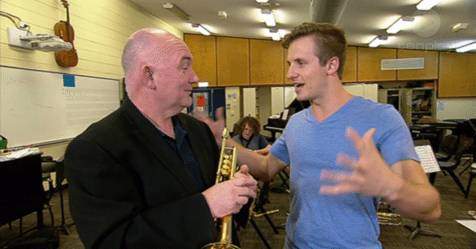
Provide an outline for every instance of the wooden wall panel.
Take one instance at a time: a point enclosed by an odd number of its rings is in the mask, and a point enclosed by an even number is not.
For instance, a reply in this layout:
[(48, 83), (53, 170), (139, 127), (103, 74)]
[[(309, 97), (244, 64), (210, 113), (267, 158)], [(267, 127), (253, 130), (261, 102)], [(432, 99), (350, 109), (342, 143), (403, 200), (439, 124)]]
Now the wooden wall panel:
[(448, 52), (440, 52), (440, 58), (438, 92), (438, 97), (476, 97), (476, 53), (465, 53), (461, 54)]
[(359, 82), (376, 81), (389, 81), (396, 80), (396, 70), (381, 70), (381, 59), (396, 59), (396, 49), (378, 48), (374, 48), (358, 47), (357, 50), (358, 56), (357, 60), (358, 68), (357, 79)]
[(293, 83), (287, 76), (287, 75), (289, 68), (289, 64), (287, 62), (287, 55), (288, 49), (283, 49), (283, 53), (284, 69), (283, 75), (284, 79), (284, 83), (288, 85)]
[(283, 75), (284, 68), (283, 61), (283, 49), (280, 43), (278, 42), (267, 40), (250, 39), (250, 84), (255, 85), (283, 84), (284, 80)]
[(356, 47), (349, 46), (346, 50), (346, 60), (344, 66), (344, 70), (342, 80), (344, 82), (356, 82), (357, 80), (357, 49)]
[(217, 80), (219, 86), (248, 86), (250, 81), (249, 52), (249, 39), (242, 38), (222, 37), (217, 37)]
[(192, 34), (184, 34), (184, 40), (190, 49), (193, 56), (193, 68), (198, 76), (200, 81), (204, 81), (209, 82), (209, 86), (216, 86), (217, 84), (216, 77), (217, 73), (216, 66), (216, 36), (207, 36)]
[(414, 50), (398, 49), (397, 54), (397, 58), (401, 59), (402, 58), (419, 58), (424, 57), (424, 69), (401, 70), (397, 70), (397, 80), (415, 80), (438, 79), (438, 52), (434, 51)]

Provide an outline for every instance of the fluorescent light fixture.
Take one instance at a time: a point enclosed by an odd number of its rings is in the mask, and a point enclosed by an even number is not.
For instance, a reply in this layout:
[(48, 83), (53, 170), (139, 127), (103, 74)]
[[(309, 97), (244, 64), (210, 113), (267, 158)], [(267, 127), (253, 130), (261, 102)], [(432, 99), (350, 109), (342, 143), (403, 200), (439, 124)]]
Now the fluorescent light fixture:
[(178, 17), (185, 21), (186, 21), (190, 20), (190, 16), (186, 12), (176, 5), (172, 3), (168, 2), (164, 3), (162, 5), (163, 8), (168, 10)]
[(269, 9), (262, 9), (261, 12), (262, 17), (264, 22), (265, 22), (266, 26), (271, 27), (272, 27), (276, 26), (276, 22), (273, 14), (271, 10)]
[(279, 29), (278, 32), (280, 34), (281, 38), (284, 38), (285, 35), (291, 32), (289, 32), (289, 31), (281, 29)]
[(256, 2), (261, 4), (262, 3), (266, 3), (270, 0), (256, 0)]
[(272, 40), (277, 41), (281, 40), (282, 36), (281, 30), (279, 30), (276, 28), (270, 28), (269, 31), (269, 35), (271, 36)]
[(472, 42), (474, 43), (471, 43), (456, 49), (456, 52), (463, 53), (468, 51), (475, 50), (476, 48), (476, 42)]
[(452, 32), (456, 32), (467, 29), (469, 24), (470, 23), (458, 23), (452, 26)]
[(196, 30), (202, 34), (206, 36), (209, 36), (210, 34), (210, 32), (204, 27), (200, 24), (192, 24), (192, 27)]
[(429, 10), (440, 2), (442, 0), (423, 0), (419, 2), (419, 4), (415, 7), (419, 10)]
[(383, 42), (387, 40), (388, 37), (386, 36), (378, 35), (380, 36), (376, 36), (369, 44), (369, 47), (376, 47), (380, 46)]
[(209, 86), (209, 82), (198, 82), (198, 87), (208, 87)]
[(390, 34), (395, 34), (397, 33), (404, 28), (408, 27), (413, 22), (415, 18), (413, 17), (407, 16), (405, 16), (400, 18), (387, 29), (386, 32)]

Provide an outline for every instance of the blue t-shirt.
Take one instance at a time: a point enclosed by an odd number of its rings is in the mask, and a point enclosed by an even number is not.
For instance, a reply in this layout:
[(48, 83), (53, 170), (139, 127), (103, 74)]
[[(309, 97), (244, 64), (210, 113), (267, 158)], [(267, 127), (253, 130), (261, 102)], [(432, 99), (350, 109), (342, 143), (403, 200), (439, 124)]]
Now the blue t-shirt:
[(368, 129), (377, 128), (373, 140), (384, 159), (389, 165), (406, 159), (418, 160), (410, 133), (400, 114), (391, 105), (381, 104), (355, 96), (336, 112), (321, 122), (317, 121), (312, 112), (311, 107), (293, 115), (289, 121), (282, 135), (273, 145), (271, 149), (272, 155), (291, 166), (290, 186), (291, 194), (290, 213), (287, 221), (286, 230), (287, 234), (285, 248), (292, 249), (322, 248), (331, 249), (366, 249), (383, 248), (378, 240), (380, 231), (376, 211), (377, 198), (354, 193), (339, 195), (320, 195), (319, 190), (321, 185), (320, 174), (322, 169), (339, 170), (347, 170), (346, 166), (336, 164), (336, 156), (340, 153), (344, 153), (354, 158), (358, 156), (353, 144), (345, 135), (347, 127), (352, 127), (362, 136)]

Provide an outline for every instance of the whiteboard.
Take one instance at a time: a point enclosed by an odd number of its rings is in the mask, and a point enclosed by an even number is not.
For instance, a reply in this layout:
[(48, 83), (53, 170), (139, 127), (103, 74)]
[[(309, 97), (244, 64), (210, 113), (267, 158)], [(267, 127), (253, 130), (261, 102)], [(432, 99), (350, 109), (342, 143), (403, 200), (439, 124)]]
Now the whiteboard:
[(59, 73), (38, 71), (0, 66), (0, 133), (8, 139), (8, 146), (12, 147), (58, 141), (73, 138), (94, 122), (99, 120), (119, 107), (120, 100), (119, 93), (119, 80), (79, 76), (75, 76), (75, 84), (69, 86), (63, 82), (63, 74)]

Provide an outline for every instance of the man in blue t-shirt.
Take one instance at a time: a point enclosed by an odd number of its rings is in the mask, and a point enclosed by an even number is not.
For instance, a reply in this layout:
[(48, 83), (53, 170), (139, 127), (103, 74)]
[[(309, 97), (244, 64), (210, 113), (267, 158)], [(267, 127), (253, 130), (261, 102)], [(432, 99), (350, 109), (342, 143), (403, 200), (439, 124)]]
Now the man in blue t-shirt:
[(419, 163), (408, 128), (398, 112), (390, 105), (379, 104), (350, 94), (344, 89), (341, 82), (345, 57), (346, 40), (342, 31), (329, 24), (303, 23), (284, 38), (283, 46), (288, 49), (287, 61), (289, 65), (287, 76), (293, 82), (298, 101), (311, 101), (310, 107), (292, 116), (280, 138), (274, 143), (267, 157), (247, 151), (231, 140), (226, 142), (238, 147), (238, 160), (248, 165), (252, 174), (262, 180), (271, 178), (287, 165), (291, 165), (290, 185), (291, 195), (290, 213), (287, 221), (285, 249), (338, 248), (367, 249), (382, 248), (379, 238), (379, 227), (376, 212), (377, 199), (381, 198), (397, 209), (399, 213), (410, 218), (428, 222), (436, 221), (441, 214), (439, 194), (429, 183)]

